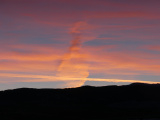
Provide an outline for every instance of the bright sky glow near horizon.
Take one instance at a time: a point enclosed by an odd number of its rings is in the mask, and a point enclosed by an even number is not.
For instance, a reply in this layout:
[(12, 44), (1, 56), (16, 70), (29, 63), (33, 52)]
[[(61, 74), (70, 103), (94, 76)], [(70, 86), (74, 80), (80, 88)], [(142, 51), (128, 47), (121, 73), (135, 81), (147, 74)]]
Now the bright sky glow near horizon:
[(0, 90), (24, 87), (47, 88), (57, 88), (76, 87), (84, 85), (92, 85), (96, 86), (103, 85), (119, 85), (128, 84), (133, 82), (160, 83), (160, 1), (158, 0), (0, 0)]

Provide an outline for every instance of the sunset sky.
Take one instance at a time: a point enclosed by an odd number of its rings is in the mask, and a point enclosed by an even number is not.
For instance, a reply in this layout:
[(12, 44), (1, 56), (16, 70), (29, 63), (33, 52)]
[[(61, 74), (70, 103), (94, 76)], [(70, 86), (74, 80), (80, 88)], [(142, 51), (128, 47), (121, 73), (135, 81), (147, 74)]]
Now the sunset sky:
[(107, 85), (121, 85), (128, 84), (135, 82), (156, 83), (160, 82), (160, 0), (0, 0), (0, 90), (23, 87), (46, 88), (57, 88), (76, 87), (84, 85), (92, 85), (96, 86)]

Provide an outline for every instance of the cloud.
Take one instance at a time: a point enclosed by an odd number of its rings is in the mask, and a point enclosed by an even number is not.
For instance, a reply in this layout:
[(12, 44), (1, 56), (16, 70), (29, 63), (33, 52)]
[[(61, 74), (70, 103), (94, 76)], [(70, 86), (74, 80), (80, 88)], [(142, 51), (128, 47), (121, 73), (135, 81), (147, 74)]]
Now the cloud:
[[(77, 78), (70, 77), (72, 78), (62, 77), (57, 77), (42, 75), (36, 75), (20, 74), (16, 74), (4, 73), (0, 73), (0, 76), (3, 77), (10, 77), (14, 78), (12, 77), (19, 78), (30, 78), (26, 80), (12, 81), (13, 82), (47, 82), (62, 81), (68, 82), (68, 83), (64, 86), (68, 87), (70, 86), (65, 86), (67, 85), (75, 85), (77, 82), (78, 84), (82, 82), (79, 81), (96, 81), (111, 82), (117, 82), (117, 83), (119, 82), (122, 83), (120, 82), (124, 83), (122, 82), (127, 83), (125, 82), (131, 83), (138, 82), (143, 83), (147, 83), (151, 84), (160, 83), (160, 82), (149, 81), (137, 80), (133, 80), (117, 79), (111, 79), (95, 78), (84, 78), (86, 79), (79, 78), (75, 77)], [(2, 83), (6, 83), (6, 81), (0, 81)]]
[(70, 33), (72, 34), (73, 38), (73, 40), (71, 40), (71, 46), (69, 48), (69, 52), (65, 54), (57, 70), (57, 77), (72, 78), (81, 78), (82, 80), (77, 82), (73, 82), (67, 83), (68, 87), (75, 87), (80, 86), (84, 84), (84, 79), (89, 76), (88, 67), (84, 60), (85, 56), (84, 54), (80, 53), (81, 45), (81, 32), (84, 28), (83, 27), (87, 24), (84, 22), (76, 22), (72, 28), (71, 29)]
[[(159, 75), (160, 71), (159, 44), (160, 44), (159, 40), (160, 36), (159, 31), (159, 1), (155, 0), (154, 1), (149, 0), (144, 2), (136, 0), (132, 1), (122, 0), (117, 1), (107, 0), (57, 0), (46, 0), (44, 4), (44, 0), (29, 0), (25, 1), (19, 0), (4, 0), (0, 5), (0, 15), (1, 19), (0, 26), (1, 35), (0, 40), (0, 71), (16, 73), (23, 72), (37, 74), (49, 74), (54, 76), (56, 71), (58, 76), (65, 76), (71, 78), (77, 77), (78, 78), (86, 79), (89, 71), (91, 77), (96, 75), (108, 78), (108, 75), (112, 75), (113, 78), (115, 74), (135, 76), (140, 75)], [(83, 84), (85, 80), (84, 81), (80, 80), (75, 82), (66, 80), (64, 86), (79, 86)], [(147, 45), (144, 50), (144, 45)]]
[[(95, 74), (101, 73), (107, 77), (107, 74), (113, 74), (134, 75), (147, 74), (158, 75), (160, 72), (160, 60), (159, 56), (155, 53), (155, 54), (138, 50), (133, 51), (128, 49), (129, 48), (122, 49), (122, 46), (118, 45), (102, 45), (98, 46), (96, 45), (88, 46), (90, 45), (81, 46), (82, 44), (79, 40), (79, 42), (72, 41), (67, 53), (64, 52), (67, 47), (60, 49), (59, 50), (59, 46), (45, 45), (11, 45), (3, 47), (3, 45), (0, 49), (1, 58), (0, 59), (0, 71), (14, 71), (18, 72), (22, 71), (29, 72), (40, 72), (45, 71), (51, 73), (57, 70), (61, 73), (56, 73), (58, 74), (65, 75), (66, 77), (70, 77), (66, 74), (79, 77), (81, 76), (85, 77), (88, 76), (88, 71), (92, 74), (97, 73)], [(152, 45), (152, 49), (156, 49), (154, 47)], [(75, 73), (79, 73), (79, 76), (77, 74)], [(156, 50), (159, 47), (157, 46)]]
[[(134, 75), (147, 74), (158, 75), (160, 72), (160, 61), (159, 63), (160, 58), (156, 55), (158, 54), (153, 54), (145, 52), (139, 50), (137, 51), (127, 50), (120, 49), (117, 51), (118, 48), (117, 48), (106, 46), (106, 48), (100, 45), (101, 49), (97, 49), (100, 47), (97, 47), (93, 46), (93, 48), (88, 48), (86, 51), (88, 56), (87, 57), (87, 62), (90, 63), (89, 71), (94, 73), (113, 74), (118, 74), (129, 75), (127, 74)], [(118, 47), (122, 48), (119, 46), (118, 46)], [(95, 50), (92, 49), (96, 48), (95, 49)], [(108, 49), (109, 48), (111, 49)]]
[(160, 51), (160, 45), (147, 45), (143, 46), (143, 48), (154, 51)]

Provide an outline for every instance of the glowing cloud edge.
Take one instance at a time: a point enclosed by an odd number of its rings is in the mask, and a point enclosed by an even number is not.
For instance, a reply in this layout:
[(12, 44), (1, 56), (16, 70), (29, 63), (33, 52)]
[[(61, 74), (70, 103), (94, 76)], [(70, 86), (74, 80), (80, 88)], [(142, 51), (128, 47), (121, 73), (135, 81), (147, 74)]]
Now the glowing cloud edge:
[[(13, 82), (49, 82), (64, 81), (77, 81), (81, 80), (86, 81), (96, 81), (109, 82), (113, 82), (117, 83), (119, 82), (123, 83), (122, 82), (126, 83), (127, 82), (131, 83), (135, 82), (144, 83), (152, 84), (156, 84), (160, 83), (160, 82), (150, 81), (135, 80), (131, 80), (115, 79), (111, 79), (95, 78), (70, 78), (58, 77), (43, 75), (31, 75), (27, 74), (29, 75), (21, 74), (15, 74), (5, 73), (1, 73), (0, 76), (3, 77), (22, 78), (26, 78), (35, 79), (33, 80), (28, 80), (12, 81)], [(7, 83), (7, 80), (6, 82), (4, 81), (0, 81), (0, 83)]]

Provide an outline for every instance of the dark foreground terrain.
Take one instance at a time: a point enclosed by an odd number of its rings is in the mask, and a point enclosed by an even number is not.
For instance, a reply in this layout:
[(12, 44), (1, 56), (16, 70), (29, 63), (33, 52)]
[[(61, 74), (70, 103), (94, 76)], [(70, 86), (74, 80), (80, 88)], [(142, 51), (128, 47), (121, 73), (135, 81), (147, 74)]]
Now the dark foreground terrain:
[(135, 83), (134, 84), (123, 86), (115, 86), (97, 87), (85, 86), (77, 88), (67, 89), (34, 89), (24, 88), (16, 89), (12, 90), (0, 91), (0, 120), (15, 120), (19, 119), (24, 120), (32, 120), (32, 119), (36, 120), (40, 119), (49, 120), (59, 120), (63, 119), (74, 120), (80, 120), (78, 119), (85, 120), (160, 120), (160, 84), (153, 84), (155, 85)]

